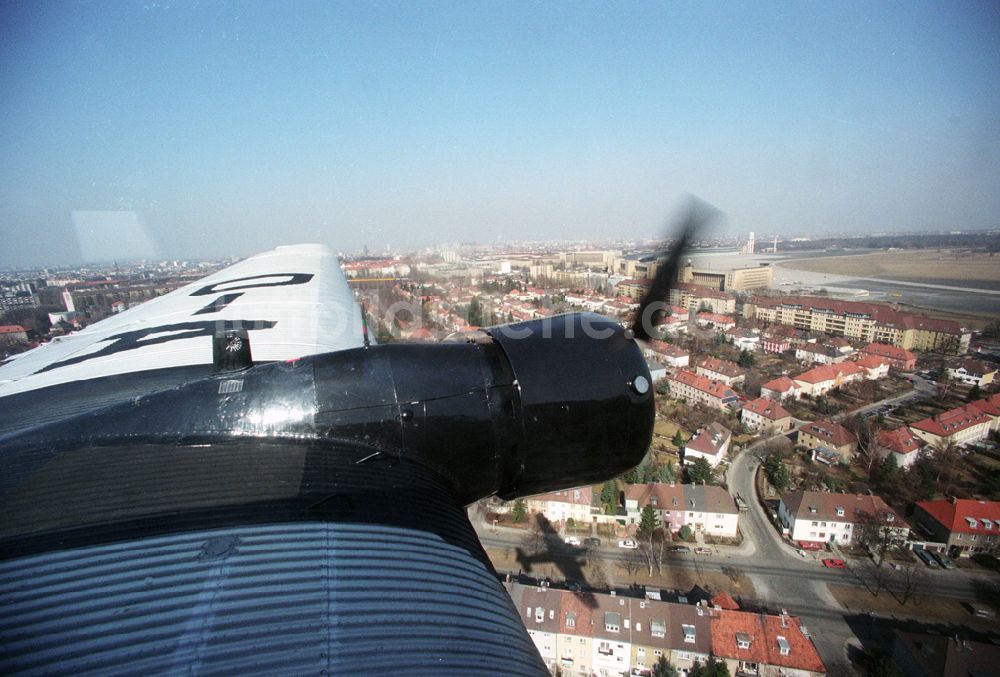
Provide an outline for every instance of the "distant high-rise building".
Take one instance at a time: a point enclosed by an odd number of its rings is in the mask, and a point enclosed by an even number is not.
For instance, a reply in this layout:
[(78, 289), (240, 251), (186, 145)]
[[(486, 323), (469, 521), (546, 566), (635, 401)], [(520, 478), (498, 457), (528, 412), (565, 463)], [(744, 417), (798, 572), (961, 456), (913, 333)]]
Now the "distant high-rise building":
[(775, 236), (773, 242), (772, 253), (777, 253), (778, 249), (777, 250), (778, 244), (778, 238), (779, 237)]
[(753, 255), (755, 252), (755, 233), (751, 230), (748, 235), (748, 238), (745, 243), (742, 252), (744, 254)]

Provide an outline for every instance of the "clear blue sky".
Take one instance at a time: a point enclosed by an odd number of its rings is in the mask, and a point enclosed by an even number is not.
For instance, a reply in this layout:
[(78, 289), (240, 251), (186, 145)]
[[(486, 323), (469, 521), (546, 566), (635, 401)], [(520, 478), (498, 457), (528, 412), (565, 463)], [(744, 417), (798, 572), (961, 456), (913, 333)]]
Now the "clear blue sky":
[(983, 2), (838, 3), (478, 3), (150, 2), (7, 2), (0, 16), (0, 266), (79, 260), (73, 213), (95, 210), (134, 210), (164, 257), (248, 254), (286, 242), (319, 241), (340, 248), (428, 245), (439, 241), (654, 234), (681, 193), (694, 192), (726, 212), (728, 231), (799, 233), (1000, 226), (1000, 4)]

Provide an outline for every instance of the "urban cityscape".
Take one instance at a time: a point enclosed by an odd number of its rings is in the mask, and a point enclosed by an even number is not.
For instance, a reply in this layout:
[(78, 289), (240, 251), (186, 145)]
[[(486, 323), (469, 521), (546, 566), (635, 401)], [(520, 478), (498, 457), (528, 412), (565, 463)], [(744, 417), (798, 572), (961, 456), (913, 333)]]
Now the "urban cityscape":
[[(1000, 379), (1000, 307), (971, 319), (960, 309), (914, 307), (901, 299), (906, 290), (941, 287), (936, 279), (898, 281), (898, 291), (871, 291), (807, 273), (815, 263), (868, 259), (892, 255), (968, 261), (990, 260), (1000, 244), (1000, 233), (949, 234), (949, 247), (938, 247), (940, 235), (908, 235), (900, 247), (875, 248), (877, 241), (847, 238), (834, 243), (772, 238), (763, 245), (750, 233), (736, 241), (697, 241), (685, 257), (650, 340), (642, 345), (657, 397), (653, 441), (641, 465), (610, 482), (505, 502), (492, 498), (469, 506), (470, 517), (545, 664), (555, 674), (722, 674), (838, 674), (871, 655), (902, 666), (907, 674), (928, 674), (928, 651), (975, 673), (995, 660), (1000, 504)], [(568, 312), (596, 312), (628, 324), (665, 258), (661, 242), (440, 245), (415, 254), (343, 255), (340, 263), (377, 342), (438, 342), (498, 324), (524, 322)], [(9, 272), (0, 283), (6, 359), (196, 281), (234, 260), (149, 262)], [(999, 281), (993, 266), (982, 280), (970, 275), (960, 294), (996, 294)]]
[(1000, 2), (482, 2), (145, 0), (137, 2), (7, 0), (0, 11), (0, 674), (547, 675), (569, 677), (974, 677), (1000, 674)]

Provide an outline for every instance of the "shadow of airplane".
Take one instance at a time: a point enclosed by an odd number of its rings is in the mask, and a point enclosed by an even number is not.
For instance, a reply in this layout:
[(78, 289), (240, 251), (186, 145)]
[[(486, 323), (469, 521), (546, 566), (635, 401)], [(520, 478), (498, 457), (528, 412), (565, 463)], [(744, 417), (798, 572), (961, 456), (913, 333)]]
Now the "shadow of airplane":
[[(588, 580), (583, 569), (586, 559), (586, 548), (564, 544), (558, 533), (549, 520), (542, 515), (536, 515), (536, 524), (541, 533), (537, 543), (532, 543), (535, 553), (530, 553), (520, 546), (516, 548), (516, 561), (526, 574), (530, 574), (535, 566), (542, 564), (551, 564), (555, 566), (566, 581), (577, 582), (586, 587), (596, 587), (593, 582)], [(593, 594), (582, 591), (574, 591), (574, 595), (589, 608), (597, 608), (597, 601)], [(530, 531), (526, 538), (530, 539), (535, 535)], [(560, 549), (564, 552), (552, 552)]]

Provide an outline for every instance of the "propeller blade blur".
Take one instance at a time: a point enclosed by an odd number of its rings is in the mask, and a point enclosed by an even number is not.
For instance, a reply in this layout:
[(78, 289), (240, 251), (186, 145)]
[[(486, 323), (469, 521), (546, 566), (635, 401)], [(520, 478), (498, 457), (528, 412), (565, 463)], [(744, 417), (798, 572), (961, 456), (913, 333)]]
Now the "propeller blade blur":
[(677, 228), (679, 235), (665, 264), (658, 269), (649, 289), (641, 301), (631, 329), (635, 339), (649, 340), (657, 319), (666, 309), (666, 300), (671, 286), (675, 283), (684, 252), (698, 231), (722, 213), (710, 204), (692, 196)]

